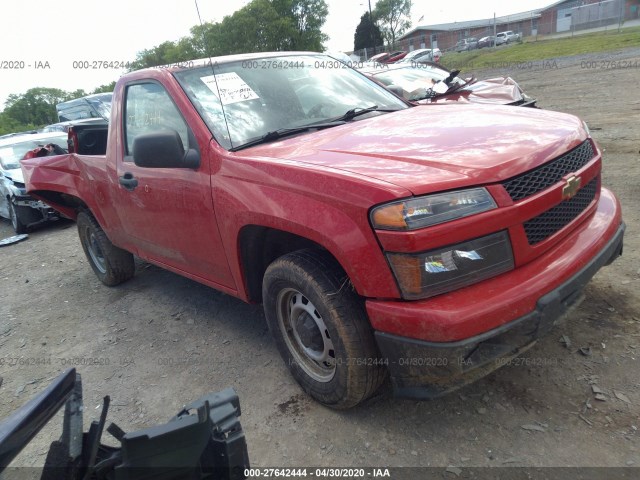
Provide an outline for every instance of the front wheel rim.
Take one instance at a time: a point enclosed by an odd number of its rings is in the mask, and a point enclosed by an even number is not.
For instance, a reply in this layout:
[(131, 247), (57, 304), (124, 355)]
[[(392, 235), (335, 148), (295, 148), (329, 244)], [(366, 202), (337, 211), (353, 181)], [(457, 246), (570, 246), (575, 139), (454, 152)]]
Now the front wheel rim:
[(284, 340), (294, 362), (309, 376), (318, 382), (325, 383), (331, 381), (335, 375), (336, 365), (335, 350), (329, 332), (323, 319), (314, 305), (305, 295), (294, 289), (288, 288), (279, 292), (276, 302), (278, 324)]
[(98, 243), (97, 238), (95, 234), (90, 228), (86, 228), (84, 238), (85, 236), (85, 243), (87, 247), (87, 251), (92, 262), (94, 266), (98, 269), (100, 273), (105, 274), (107, 273), (106, 265), (106, 261), (103, 253)]

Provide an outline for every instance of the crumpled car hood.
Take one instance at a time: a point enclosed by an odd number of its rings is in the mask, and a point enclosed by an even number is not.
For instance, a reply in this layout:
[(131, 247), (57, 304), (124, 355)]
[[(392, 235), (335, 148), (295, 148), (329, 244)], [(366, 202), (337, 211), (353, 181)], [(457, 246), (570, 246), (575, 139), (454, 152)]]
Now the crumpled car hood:
[(426, 193), (451, 188), (497, 182), (519, 174), (560, 155), (585, 140), (587, 134), (578, 118), (571, 115), (544, 110), (517, 108), (506, 106), (492, 106), (451, 104), (447, 105), (433, 104), (386, 114), (313, 133), (309, 133), (239, 151), (238, 155), (257, 158), (286, 160), (343, 170), (403, 187), (416, 194)]
[(4, 174), (5, 176), (15, 182), (22, 183), (24, 183), (24, 179), (22, 170), (20, 168), (16, 169), (13, 169), (5, 171)]
[(459, 91), (430, 100), (422, 100), (417, 103), (421, 104), (432, 103), (448, 103), (453, 102), (493, 104), (498, 105), (507, 105), (513, 103), (523, 101), (523, 92), (519, 85), (510, 77), (497, 77), (489, 79), (477, 81)]

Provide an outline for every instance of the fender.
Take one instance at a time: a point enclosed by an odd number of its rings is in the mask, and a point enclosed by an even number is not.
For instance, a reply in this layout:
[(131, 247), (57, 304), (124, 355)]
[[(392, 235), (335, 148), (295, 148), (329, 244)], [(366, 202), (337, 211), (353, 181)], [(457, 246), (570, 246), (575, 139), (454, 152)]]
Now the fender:
[[(28, 193), (44, 201), (53, 208), (75, 221), (78, 211), (78, 207), (85, 205), (105, 230), (112, 231), (117, 227), (114, 223), (119, 221), (114, 215), (110, 215), (112, 204), (109, 186), (110, 182), (106, 170), (106, 157), (70, 154), (25, 159), (21, 161)], [(65, 200), (65, 196), (75, 197), (79, 202)]]

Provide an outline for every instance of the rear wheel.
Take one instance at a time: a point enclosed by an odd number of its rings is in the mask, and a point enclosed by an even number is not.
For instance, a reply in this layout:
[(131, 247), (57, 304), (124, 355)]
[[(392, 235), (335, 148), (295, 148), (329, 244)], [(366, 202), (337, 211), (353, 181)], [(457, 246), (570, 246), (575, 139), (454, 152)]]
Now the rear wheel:
[(383, 381), (385, 373), (361, 299), (353, 290), (345, 273), (330, 255), (325, 252), (313, 250), (301, 250), (284, 256), (273, 262), (266, 271), (263, 284), (263, 298), (266, 318), (278, 348), (294, 377), (306, 392), (316, 400), (332, 408), (343, 409), (355, 406), (373, 394)]
[(135, 272), (135, 262), (132, 254), (113, 245), (94, 217), (87, 213), (83, 212), (78, 214), (77, 221), (78, 230), (81, 243), (86, 256), (93, 270), (102, 283), (108, 286), (115, 286), (133, 277)]

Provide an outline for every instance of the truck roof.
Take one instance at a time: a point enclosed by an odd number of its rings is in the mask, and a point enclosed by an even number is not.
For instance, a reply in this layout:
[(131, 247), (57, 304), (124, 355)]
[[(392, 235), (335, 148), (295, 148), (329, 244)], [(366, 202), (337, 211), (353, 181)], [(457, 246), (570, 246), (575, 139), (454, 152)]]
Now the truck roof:
[(288, 56), (310, 55), (317, 56), (329, 57), (331, 56), (323, 53), (308, 51), (287, 51), (285, 52), (269, 52), (249, 53), (212, 57), (207, 57), (151, 67), (136, 71), (137, 72), (152, 70), (156, 70), (160, 68), (169, 70), (170, 72), (199, 68), (211, 64), (215, 65), (219, 64), (261, 59)]

